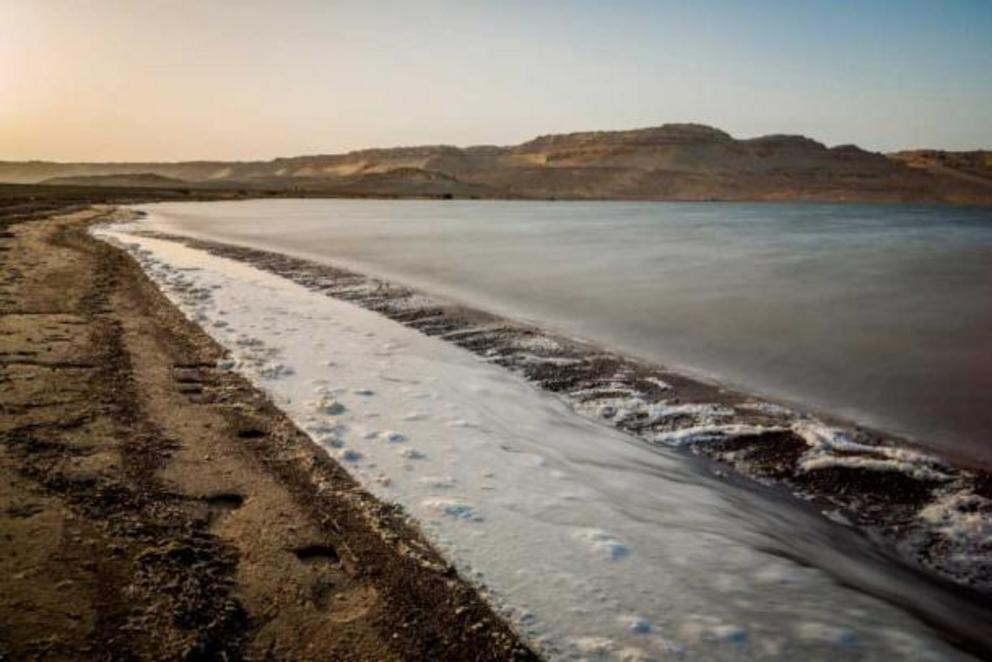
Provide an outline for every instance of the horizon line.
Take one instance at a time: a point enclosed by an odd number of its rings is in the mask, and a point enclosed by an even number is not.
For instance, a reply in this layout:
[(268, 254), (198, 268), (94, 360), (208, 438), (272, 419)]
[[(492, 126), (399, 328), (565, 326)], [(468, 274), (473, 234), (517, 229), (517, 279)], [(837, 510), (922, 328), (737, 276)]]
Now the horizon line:
[(242, 163), (265, 162), (303, 158), (343, 156), (364, 152), (409, 149), (444, 148), (463, 150), (486, 148), (505, 149), (520, 146), (546, 137), (590, 134), (629, 133), (669, 127), (696, 127), (709, 129), (725, 134), (734, 140), (743, 142), (773, 137), (800, 138), (817, 143), (830, 150), (845, 147), (853, 147), (868, 153), (886, 155), (917, 151), (931, 151), (960, 153), (992, 151), (992, 147), (974, 147), (966, 149), (952, 149), (929, 146), (904, 147), (887, 151), (867, 149), (855, 143), (839, 143), (830, 145), (803, 133), (769, 133), (746, 137), (738, 137), (718, 127), (704, 123), (691, 122), (673, 122), (620, 129), (589, 129), (556, 133), (541, 133), (517, 143), (479, 143), (464, 145), (448, 143), (397, 144), (389, 146), (372, 146), (334, 152), (318, 152), (250, 158), (227, 159), (207, 158), (109, 160), (64, 160), (37, 158), (27, 159), (0, 159), (0, 163), (46, 163), (66, 165), (75, 164), (129, 164), (142, 163), (173, 164), (210, 162), (227, 163)]

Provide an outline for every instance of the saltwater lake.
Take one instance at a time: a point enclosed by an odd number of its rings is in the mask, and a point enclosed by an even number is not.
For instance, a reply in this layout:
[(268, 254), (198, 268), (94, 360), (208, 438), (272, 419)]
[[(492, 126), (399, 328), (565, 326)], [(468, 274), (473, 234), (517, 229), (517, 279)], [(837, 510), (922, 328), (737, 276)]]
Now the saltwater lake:
[(958, 458), (992, 461), (992, 209), (899, 205), (333, 200), (272, 200), (154, 205), (153, 229), (284, 252), (377, 274), (498, 313), (538, 323), (648, 359), (910, 438)]

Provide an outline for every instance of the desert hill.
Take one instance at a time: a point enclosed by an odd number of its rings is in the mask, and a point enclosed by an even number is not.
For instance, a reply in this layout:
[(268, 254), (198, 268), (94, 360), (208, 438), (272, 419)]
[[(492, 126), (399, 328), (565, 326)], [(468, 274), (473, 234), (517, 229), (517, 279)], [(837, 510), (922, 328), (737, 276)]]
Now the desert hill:
[(894, 153), (890, 157), (900, 161), (911, 167), (922, 169), (938, 175), (951, 176), (981, 184), (992, 185), (992, 151), (986, 150), (979, 150), (955, 152), (939, 150), (907, 150)]
[(888, 155), (866, 151), (852, 145), (829, 147), (804, 136), (774, 135), (739, 140), (718, 129), (698, 124), (668, 124), (657, 127), (624, 131), (603, 131), (545, 135), (513, 147), (481, 146), (462, 148), (444, 145), (360, 150), (344, 154), (304, 156), (252, 162), (100, 163), (0, 162), (0, 181), (14, 183), (79, 183), (81, 178), (136, 176), (139, 182), (155, 177), (179, 180), (187, 187), (223, 187), (347, 195), (362, 195), (664, 200), (783, 200), (992, 203), (992, 179), (989, 152), (944, 152), (925, 149)]

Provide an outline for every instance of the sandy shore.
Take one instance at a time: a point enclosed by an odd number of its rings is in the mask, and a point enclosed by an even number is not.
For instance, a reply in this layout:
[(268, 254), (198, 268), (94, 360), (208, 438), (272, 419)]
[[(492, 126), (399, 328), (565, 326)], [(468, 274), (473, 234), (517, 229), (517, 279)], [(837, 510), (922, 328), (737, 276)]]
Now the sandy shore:
[(370, 496), (255, 389), (237, 375), (215, 369), (221, 349), (172, 307), (126, 255), (89, 237), (85, 227), (103, 212), (84, 211), (5, 226), (2, 233), (3, 281), (0, 286), (0, 531), (0, 659), (530, 659), (533, 655), (405, 518)]
[[(221, 368), (225, 350), (178, 311), (126, 253), (90, 237), (88, 227), (107, 218), (110, 208), (81, 208), (78, 200), (60, 217), (42, 217), (61, 207), (56, 200), (27, 213), (35, 219), (0, 227), (0, 256), (5, 268), (0, 290), (0, 531), (0, 659), (160, 658), (439, 659), (528, 659), (534, 655), (398, 509), (373, 497), (241, 375)], [(920, 448), (830, 419), (816, 418), (534, 328), (432, 298), (396, 284), (274, 253), (178, 237), (156, 236), (293, 281), (314, 294), (344, 300), (462, 349), (523, 377), (585, 416), (647, 442), (700, 455), (721, 476), (724, 470), (796, 493), (837, 522), (868, 533), (887, 551), (941, 582), (952, 580), (953, 611), (908, 608), (967, 651), (987, 654), (986, 610), (978, 607), (989, 589), (989, 562), (980, 533), (988, 520), (988, 473), (954, 465)]]

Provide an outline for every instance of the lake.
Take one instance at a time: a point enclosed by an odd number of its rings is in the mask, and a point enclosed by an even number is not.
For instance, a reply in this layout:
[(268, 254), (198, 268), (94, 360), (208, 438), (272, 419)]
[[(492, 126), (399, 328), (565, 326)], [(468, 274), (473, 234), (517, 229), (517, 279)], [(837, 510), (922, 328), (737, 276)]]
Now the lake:
[(324, 200), (271, 200), (154, 205), (154, 229), (289, 253), (373, 273), (502, 314), (540, 324), (682, 370), (909, 438), (959, 459), (992, 462), (992, 349), (992, 209), (941, 206), (811, 204)]

